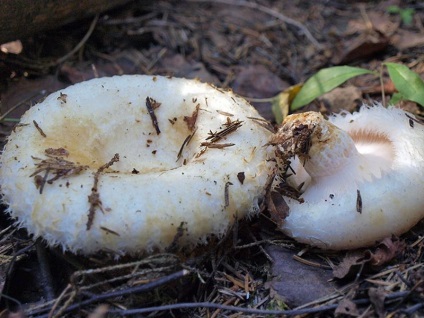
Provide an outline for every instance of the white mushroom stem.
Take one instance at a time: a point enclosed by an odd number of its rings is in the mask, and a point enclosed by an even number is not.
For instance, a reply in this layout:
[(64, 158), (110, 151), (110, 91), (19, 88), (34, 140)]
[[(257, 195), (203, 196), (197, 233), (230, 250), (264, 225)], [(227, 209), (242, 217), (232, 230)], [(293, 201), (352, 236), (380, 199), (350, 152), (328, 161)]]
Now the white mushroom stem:
[[(350, 114), (346, 112), (333, 116), (327, 121), (319, 114), (313, 112), (288, 116), (277, 134), (271, 138), (271, 143), (277, 145), (285, 160), (291, 160), (291, 166), (277, 183), (276, 190), (283, 194), (288, 207), (288, 216), (279, 222), (282, 230), (297, 240), (327, 249), (348, 249), (371, 245), (387, 236), (403, 234), (424, 217), (424, 126), (415, 116), (396, 108), (387, 109), (381, 106), (362, 107), (359, 113)], [(280, 189), (282, 184), (291, 189), (301, 190), (297, 198), (292, 195), (287, 196), (287, 190)], [(291, 170), (295, 171), (292, 176), (288, 176)]]

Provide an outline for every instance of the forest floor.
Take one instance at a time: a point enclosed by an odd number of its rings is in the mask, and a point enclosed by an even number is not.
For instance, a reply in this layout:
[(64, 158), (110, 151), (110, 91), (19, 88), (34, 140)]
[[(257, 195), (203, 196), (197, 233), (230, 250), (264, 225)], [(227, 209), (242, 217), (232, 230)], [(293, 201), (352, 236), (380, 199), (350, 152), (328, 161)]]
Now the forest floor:
[[(0, 137), (3, 144), (21, 115), (32, 105), (54, 91), (91, 78), (124, 74), (151, 74), (193, 78), (227, 88), (250, 100), (264, 118), (276, 123), (269, 100), (291, 86), (302, 82), (323, 68), (338, 65), (357, 66), (381, 72), (383, 84), (378, 77), (368, 75), (351, 79), (340, 88), (304, 107), (299, 111), (314, 110), (327, 114), (344, 109), (355, 111), (360, 105), (391, 96), (395, 89), (381, 63), (386, 62), (402, 63), (424, 77), (424, 5), (417, 1), (386, 0), (382, 1), (285, 1), (187, 0), (176, 3), (169, 1), (135, 1), (90, 19), (76, 22), (2, 47), (0, 54), (0, 80), (1, 110)], [(265, 211), (261, 216), (241, 223), (227, 239), (190, 255), (166, 254), (116, 260), (104, 256), (85, 258), (45, 246), (42, 241), (32, 241), (23, 230), (16, 229), (7, 215), (0, 216), (0, 267), (1, 317), (92, 317), (121, 316), (136, 314), (140, 317), (268, 317), (272, 314), (292, 316), (401, 317), (424, 315), (424, 230), (422, 222), (400, 238), (387, 238), (375, 247), (352, 251), (327, 252), (300, 244), (278, 232)], [(423, 108), (413, 102), (403, 102), (400, 106), (418, 115), (423, 115)]]

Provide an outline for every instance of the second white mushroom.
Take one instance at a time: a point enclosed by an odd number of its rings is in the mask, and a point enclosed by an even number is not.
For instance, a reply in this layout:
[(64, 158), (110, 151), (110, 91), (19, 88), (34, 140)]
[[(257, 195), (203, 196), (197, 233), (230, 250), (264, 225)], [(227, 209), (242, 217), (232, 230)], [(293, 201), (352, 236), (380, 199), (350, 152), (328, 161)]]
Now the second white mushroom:
[(279, 214), (285, 213), (287, 217), (278, 219), (278, 223), (283, 231), (297, 240), (326, 249), (348, 249), (372, 245), (377, 241), (393, 234), (398, 235), (407, 231), (424, 217), (424, 125), (414, 115), (396, 108), (385, 108), (380, 105), (372, 107), (363, 106), (360, 111), (352, 114), (346, 112), (330, 117), (329, 121), (325, 120), (321, 114), (312, 112), (288, 116), (277, 134), (272, 137), (271, 143), (276, 145), (280, 156), (286, 164), (274, 189), (283, 195), (287, 210), (282, 212), (280, 207)]

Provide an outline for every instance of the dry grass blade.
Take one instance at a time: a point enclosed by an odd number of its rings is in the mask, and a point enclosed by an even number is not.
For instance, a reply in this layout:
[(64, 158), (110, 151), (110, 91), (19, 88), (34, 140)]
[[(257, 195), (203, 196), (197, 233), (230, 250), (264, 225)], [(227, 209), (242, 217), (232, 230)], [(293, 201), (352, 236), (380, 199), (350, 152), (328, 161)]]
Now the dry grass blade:
[[(0, 121), (3, 121), (8, 115), (19, 107), (26, 104), (27, 103), (36, 99), (40, 96), (44, 96), (46, 94), (46, 90), (41, 90), (43, 91), (37, 92), (33, 94), (16, 104), (11, 107), (4, 113), (0, 116)], [(0, 104), (1, 106), (1, 102), (0, 100)]]
[(93, 19), (87, 32), (81, 40), (72, 50), (62, 57), (56, 60), (54, 64), (51, 66), (60, 64), (66, 61), (67, 60), (77, 52), (80, 50), (90, 37), (94, 30), (98, 20), (99, 16), (99, 14), (97, 14)]

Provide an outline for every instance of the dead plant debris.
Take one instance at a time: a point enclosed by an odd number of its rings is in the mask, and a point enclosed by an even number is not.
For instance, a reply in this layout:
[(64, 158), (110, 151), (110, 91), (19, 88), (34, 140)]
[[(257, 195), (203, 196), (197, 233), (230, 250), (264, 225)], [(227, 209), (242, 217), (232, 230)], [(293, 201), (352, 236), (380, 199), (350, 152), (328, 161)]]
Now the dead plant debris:
[(210, 131), (209, 133), (209, 137), (206, 138), (207, 141), (210, 141), (210, 143), (215, 143), (220, 140), (222, 139), (229, 134), (235, 131), (240, 127), (241, 127), (243, 122), (237, 119), (238, 120), (232, 121), (229, 116), (227, 119), (226, 123), (224, 123), (225, 128), (219, 131), (215, 132)]
[(352, 252), (347, 254), (341, 263), (332, 270), (335, 278), (341, 279), (345, 278), (349, 275), (356, 275), (358, 269), (362, 270), (377, 269), (389, 262), (404, 251), (405, 246), (404, 242), (399, 241), (398, 239), (386, 238), (378, 245), (374, 251), (369, 250)]
[(156, 131), (157, 135), (159, 135), (161, 131), (160, 130), (158, 124), (157, 118), (155, 112), (153, 111), (161, 105), (161, 103), (159, 103), (155, 100), (153, 98), (147, 97), (146, 100), (146, 105), (147, 109), (152, 121), (152, 123)]
[(100, 194), (98, 190), (98, 184), (100, 176), (105, 170), (109, 168), (115, 163), (119, 161), (119, 154), (115, 154), (113, 158), (107, 163), (103, 165), (98, 169), (94, 175), (94, 179), (93, 186), (91, 190), (91, 194), (88, 197), (88, 201), (90, 205), (86, 226), (87, 231), (90, 230), (94, 220), (95, 213), (97, 208), (101, 210), (101, 212), (105, 213), (105, 209), (103, 207), (102, 202), (100, 198)]
[[(34, 317), (68, 317), (104, 315), (106, 310), (112, 315), (131, 315), (213, 317), (260, 317), (275, 315), (318, 317), (333, 316), (338, 312), (365, 317), (424, 316), (424, 229), (422, 223), (399, 240), (390, 238), (373, 248), (352, 253), (319, 251), (295, 242), (275, 231), (275, 220), (284, 219), (284, 206), (279, 191), (296, 198), (300, 189), (287, 188), (283, 182), (275, 192), (269, 192), (268, 207), (259, 217), (237, 227), (233, 236), (214, 245), (213, 237), (199, 251), (183, 254), (176, 247), (173, 254), (121, 258), (117, 261), (107, 253), (86, 259), (54, 250), (47, 259), (37, 255), (33, 242), (4, 217), (0, 217), (0, 270), (1, 314)], [(21, 39), (24, 50), (20, 54), (0, 53), (1, 137), (3, 142), (22, 113), (40, 98), (69, 84), (96, 77), (120, 74), (157, 74), (199, 79), (225, 89), (232, 88), (240, 95), (252, 98), (252, 102), (266, 120), (251, 118), (258, 124), (275, 133), (270, 103), (253, 101), (258, 98), (272, 97), (285, 87), (302, 82), (320, 69), (343, 62), (377, 71), (383, 61), (402, 62), (422, 75), (424, 67), (422, 56), (424, 9), (416, 2), (394, 2), (402, 10), (414, 8), (412, 25), (404, 26), (400, 14), (387, 14), (388, 1), (336, 3), (260, 1), (183, 1), (176, 6), (172, 2), (160, 0), (150, 4), (135, 2), (94, 19), (27, 39)], [(45, 158), (35, 158), (34, 180), (41, 194), (46, 185), (82, 172), (87, 168), (72, 161), (65, 148), (45, 150)], [(382, 73), (383, 84), (366, 76), (351, 80), (347, 85), (360, 90), (342, 103), (353, 109), (364, 100), (378, 99), (395, 92), (394, 84)], [(42, 263), (56, 269), (50, 274), (56, 288), (53, 299), (47, 300), (40, 277), (47, 272)], [(310, 280), (301, 280), (302, 272), (315, 273), (308, 277), (321, 278), (319, 288), (324, 294), (306, 299), (312, 292)], [(186, 120), (190, 134), (181, 146), (179, 158), (195, 132), (196, 117), (194, 111)], [(218, 146), (227, 144), (223, 127), (204, 141)], [(145, 101), (156, 135), (160, 132), (155, 115), (155, 100)], [(327, 114), (335, 110), (326, 101), (309, 105), (304, 110), (319, 110)], [(103, 209), (97, 189), (89, 196), (90, 210)], [(279, 173), (283, 181), (290, 173), (290, 158), (284, 158), (286, 164)], [(307, 155), (308, 141), (305, 137), (298, 147)], [(411, 127), (416, 128), (422, 121), (409, 119)], [(61, 95), (57, 99), (65, 106), (69, 97)], [(422, 109), (409, 105), (414, 113), (423, 114)], [(229, 183), (223, 197), (232, 195)], [(212, 145), (208, 143), (197, 155), (201, 155)], [(219, 115), (234, 117), (223, 109)], [(102, 229), (112, 235), (120, 235), (107, 228)], [(96, 189), (103, 170), (97, 174)], [(169, 118), (170, 124), (175, 124), (178, 118)], [(276, 219), (276, 211), (283, 212)]]
[(33, 122), (33, 123), (36, 128), (41, 135), (41, 136), (45, 138), (47, 137), (43, 130), (42, 130), (38, 124), (34, 119)]
[[(88, 166), (78, 164), (68, 160), (67, 160), (62, 157), (66, 157), (70, 154), (66, 149), (62, 148), (52, 149), (54, 148), (45, 149), (45, 154), (47, 158), (45, 159), (34, 157), (33, 158), (36, 162), (35, 164), (36, 168), (35, 172), (30, 175), (30, 177), (34, 177), (35, 186), (40, 189), (40, 194), (42, 194), (44, 188), (46, 183), (51, 184), (55, 181), (61, 178), (67, 178), (73, 175), (77, 175), (88, 168)], [(49, 179), (50, 174), (55, 175)], [(40, 174), (44, 172), (44, 175), (40, 175)]]
[(237, 178), (241, 184), (243, 184), (245, 179), (245, 174), (244, 172), (241, 172), (237, 173)]
[(230, 182), (226, 182), (225, 184), (224, 195), (225, 203), (224, 207), (226, 208), (230, 205), (229, 190), (229, 186), (234, 184)]
[(192, 131), (195, 129), (195, 125), (197, 120), (198, 114), (200, 108), (200, 104), (197, 104), (194, 111), (193, 112), (191, 116), (184, 116), (184, 119), (183, 119), (186, 123), (188, 127), (189, 130)]
[(226, 127), (216, 132), (210, 131), (208, 136), (205, 141), (200, 144), (202, 148), (199, 153), (197, 153), (195, 157), (198, 158), (206, 152), (208, 148), (222, 149), (234, 146), (234, 143), (216, 143), (224, 138), (228, 135), (235, 131), (242, 126), (243, 122), (238, 119), (233, 121), (227, 116), (226, 122), (222, 125)]
[(184, 147), (188, 145), (195, 134), (197, 130), (196, 128), (192, 133), (187, 136), (183, 142), (177, 155), (177, 161), (181, 158), (184, 148)]

